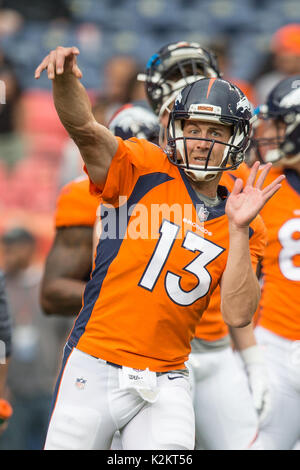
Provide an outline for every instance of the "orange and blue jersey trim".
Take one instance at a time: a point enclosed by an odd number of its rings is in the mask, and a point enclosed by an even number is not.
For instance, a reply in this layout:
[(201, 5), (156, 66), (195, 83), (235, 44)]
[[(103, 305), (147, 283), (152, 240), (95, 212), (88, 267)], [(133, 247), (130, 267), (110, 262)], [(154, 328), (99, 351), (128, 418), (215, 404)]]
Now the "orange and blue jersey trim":
[(286, 177), (286, 179), (290, 187), (294, 189), (299, 195), (300, 193), (300, 179), (298, 174), (295, 170), (286, 168), (284, 171), (284, 173)]

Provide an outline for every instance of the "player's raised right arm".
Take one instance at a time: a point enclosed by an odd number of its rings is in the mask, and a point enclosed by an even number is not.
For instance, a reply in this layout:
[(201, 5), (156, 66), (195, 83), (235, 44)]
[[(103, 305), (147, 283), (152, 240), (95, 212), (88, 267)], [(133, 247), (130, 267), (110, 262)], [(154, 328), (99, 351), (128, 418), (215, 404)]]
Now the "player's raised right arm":
[(92, 113), (90, 100), (85, 89), (79, 80), (83, 76), (75, 60), (80, 51), (75, 47), (58, 47), (49, 53), (37, 68), (35, 72), (35, 78), (38, 79), (43, 70), (47, 70), (48, 77), (53, 83), (53, 91), (54, 103), (61, 122), (78, 147), (85, 163), (90, 177), (95, 184), (100, 185), (104, 184), (111, 161), (117, 149), (118, 145), (117, 139), (107, 128), (96, 121)]

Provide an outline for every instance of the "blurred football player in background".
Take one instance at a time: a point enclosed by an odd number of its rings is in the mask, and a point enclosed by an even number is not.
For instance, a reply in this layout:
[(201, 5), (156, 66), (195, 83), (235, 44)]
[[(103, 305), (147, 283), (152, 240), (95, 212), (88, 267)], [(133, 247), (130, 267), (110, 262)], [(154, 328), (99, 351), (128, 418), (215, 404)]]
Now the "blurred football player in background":
[(287, 450), (293, 448), (300, 435), (300, 305), (299, 301), (300, 281), (300, 111), (300, 74), (281, 80), (272, 90), (265, 103), (258, 108), (259, 124), (254, 141), (259, 159), (264, 163), (272, 162), (274, 165), (269, 174), (266, 182), (279, 175), (284, 174), (286, 178), (282, 185), (281, 194), (275, 196), (267, 207), (262, 209), (261, 214), (268, 232), (268, 243), (262, 263), (262, 275), (263, 283), (258, 322), (255, 332), (258, 343), (262, 346), (268, 366), (271, 385), (272, 411), (263, 424), (262, 433), (267, 449)]

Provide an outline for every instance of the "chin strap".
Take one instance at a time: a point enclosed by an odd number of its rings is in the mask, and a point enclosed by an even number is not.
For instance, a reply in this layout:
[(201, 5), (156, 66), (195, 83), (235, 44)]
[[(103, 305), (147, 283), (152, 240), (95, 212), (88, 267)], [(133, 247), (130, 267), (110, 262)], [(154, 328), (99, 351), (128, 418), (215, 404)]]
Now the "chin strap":
[(184, 169), (184, 171), (189, 178), (196, 183), (197, 182), (206, 181), (211, 181), (216, 178), (217, 174), (217, 171), (216, 173), (212, 172), (200, 171), (197, 172), (192, 170), (188, 170)]

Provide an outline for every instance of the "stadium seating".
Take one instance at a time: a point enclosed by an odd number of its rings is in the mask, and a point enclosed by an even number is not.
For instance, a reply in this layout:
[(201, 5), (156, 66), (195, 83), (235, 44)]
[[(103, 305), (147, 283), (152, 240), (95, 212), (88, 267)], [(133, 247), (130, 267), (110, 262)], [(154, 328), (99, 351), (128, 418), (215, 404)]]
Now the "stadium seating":
[(53, 104), (50, 81), (44, 73), (38, 81), (34, 77), (34, 70), (47, 53), (59, 45), (67, 46), (72, 45), (77, 46), (81, 52), (78, 58), (78, 63), (83, 73), (82, 82), (93, 99), (104, 86), (104, 70), (106, 62), (115, 55), (132, 55), (143, 68), (151, 55), (167, 43), (181, 40), (196, 41), (207, 47), (213, 43), (227, 38), (228, 49), (226, 53), (231, 77), (251, 84), (263, 68), (269, 53), (270, 38), (277, 28), (287, 23), (300, 22), (300, 8), (299, 0), (103, 0), (65, 0), (72, 18), (45, 21), (42, 15), (34, 15), (38, 20), (25, 20), (22, 27), (6, 34), (0, 31), (0, 49), (14, 65), (19, 80), (23, 89), (24, 129), (28, 146), (28, 155), (17, 165), (12, 174), (8, 174), (4, 165), (0, 160), (0, 208), (26, 208), (43, 213), (52, 211), (58, 186), (59, 173), (62, 163), (62, 154), (68, 136), (59, 120)]

